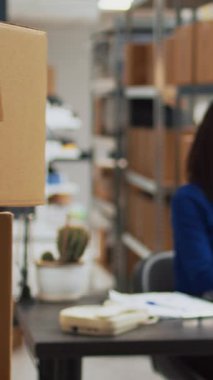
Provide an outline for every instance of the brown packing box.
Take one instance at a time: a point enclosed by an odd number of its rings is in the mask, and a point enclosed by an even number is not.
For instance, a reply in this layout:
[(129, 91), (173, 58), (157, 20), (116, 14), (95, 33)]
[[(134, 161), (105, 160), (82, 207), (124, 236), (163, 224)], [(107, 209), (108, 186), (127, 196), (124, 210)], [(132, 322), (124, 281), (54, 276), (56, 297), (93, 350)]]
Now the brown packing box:
[(47, 96), (52, 96), (56, 95), (56, 76), (54, 67), (50, 66), (48, 66), (47, 73)]
[(95, 98), (94, 101), (94, 130), (96, 134), (100, 134), (102, 133), (104, 129), (103, 120), (103, 114), (104, 104), (104, 100), (100, 98)]
[(95, 167), (94, 176), (94, 193), (96, 197), (102, 199), (102, 200), (111, 202), (114, 198), (114, 173), (113, 169), (109, 168), (105, 168)]
[[(0, 193), (1, 204), (10, 205), (34, 205), (44, 203), (45, 173), (45, 121), (47, 61), (47, 43), (45, 33), (34, 30), (1, 23), (0, 26), (0, 93), (3, 116), (0, 121), (0, 176), (1, 180)], [(36, 187), (35, 180), (31, 181), (32, 177), (36, 178)], [(14, 186), (14, 183), (19, 185)]]
[(153, 44), (146, 44), (130, 43), (125, 46), (124, 72), (124, 84), (129, 86), (138, 85), (146, 85), (153, 84)]
[(191, 84), (195, 82), (195, 50), (197, 49), (195, 37), (196, 24), (185, 25), (180, 27), (176, 29), (174, 36), (175, 40), (175, 51), (174, 55), (175, 59), (174, 73), (175, 77), (175, 84), (181, 85), (186, 84)]
[[(129, 140), (128, 157), (129, 165), (131, 170), (135, 171), (144, 176), (153, 180), (156, 176), (156, 152), (157, 136), (155, 130), (150, 128), (131, 128), (129, 131), (129, 135), (128, 142)], [(164, 140), (165, 144), (164, 155), (164, 171), (163, 178), (165, 185), (171, 185), (174, 180), (174, 167), (175, 151), (174, 147), (175, 141), (175, 134), (171, 131), (165, 131), (165, 136)]]
[(198, 22), (196, 25), (196, 41), (195, 58), (196, 66), (195, 79), (197, 84), (213, 83), (213, 38), (212, 40), (213, 32), (213, 21), (205, 21), (203, 22)]
[(134, 270), (139, 261), (143, 260), (134, 252), (128, 249), (127, 248), (127, 253), (126, 251), (127, 257), (127, 274), (129, 278), (129, 281), (132, 281), (133, 279), (134, 274)]
[(179, 158), (180, 156), (179, 165), (179, 181), (180, 185), (184, 184), (187, 182), (186, 173), (187, 175), (187, 170), (186, 165), (189, 152), (191, 147), (194, 140), (195, 133), (191, 132), (186, 133), (188, 132), (184, 133), (180, 136), (179, 147)]
[(175, 83), (175, 73), (174, 69), (175, 65), (175, 37), (173, 36), (169, 36), (171, 37), (166, 38), (165, 43), (165, 80), (167, 84), (172, 85)]
[[(129, 169), (141, 175), (150, 179), (156, 178), (156, 153), (157, 135), (155, 129), (147, 128), (130, 128), (128, 132), (128, 155)], [(163, 182), (165, 186), (174, 186), (176, 180), (176, 176), (183, 180), (185, 177), (185, 165), (188, 151), (190, 147), (189, 141), (192, 141), (193, 132), (184, 132), (179, 134), (179, 139), (176, 139), (176, 132), (173, 130), (164, 130), (164, 145)], [(179, 172), (176, 174), (176, 154), (177, 148), (179, 153)]]
[(112, 244), (110, 244), (109, 234), (113, 234), (111, 230), (110, 232), (106, 230), (101, 229), (95, 232), (98, 234), (99, 250), (99, 254), (96, 260), (99, 264), (109, 271), (112, 271), (112, 256)]
[[(155, 200), (152, 196), (143, 193), (137, 188), (133, 186), (129, 185), (128, 187), (128, 191), (127, 218), (127, 229), (134, 237), (145, 245), (145, 246), (154, 251), (156, 250), (156, 222), (157, 208)], [(172, 234), (171, 230), (170, 209), (169, 205), (165, 200), (165, 204), (163, 208), (162, 222), (163, 230), (163, 249), (171, 249), (172, 245)]]

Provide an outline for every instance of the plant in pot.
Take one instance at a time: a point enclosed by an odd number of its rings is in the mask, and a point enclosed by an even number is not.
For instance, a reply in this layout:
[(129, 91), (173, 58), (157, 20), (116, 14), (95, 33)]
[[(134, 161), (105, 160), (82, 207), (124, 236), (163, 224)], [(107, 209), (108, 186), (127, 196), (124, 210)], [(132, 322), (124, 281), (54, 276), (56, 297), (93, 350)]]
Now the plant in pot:
[(82, 257), (90, 237), (88, 232), (85, 228), (67, 225), (66, 225), (58, 231), (57, 242), (57, 246), (59, 254), (59, 259), (56, 260), (51, 252), (47, 252), (43, 253), (40, 260), (36, 263), (37, 271), (38, 294), (38, 298), (51, 301), (59, 301), (75, 299), (88, 292), (89, 288), (90, 274), (90, 265), (82, 260)]

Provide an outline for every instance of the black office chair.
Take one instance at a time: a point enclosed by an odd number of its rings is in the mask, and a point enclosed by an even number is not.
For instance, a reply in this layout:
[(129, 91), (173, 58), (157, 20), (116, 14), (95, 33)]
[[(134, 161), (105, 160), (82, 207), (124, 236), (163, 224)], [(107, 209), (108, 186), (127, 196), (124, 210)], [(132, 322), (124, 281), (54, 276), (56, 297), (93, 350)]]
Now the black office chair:
[(174, 291), (173, 265), (173, 261), (174, 255), (172, 251), (165, 252), (159, 253), (153, 256), (147, 260), (143, 260), (139, 262), (134, 271), (133, 278), (133, 292), (157, 292)]
[[(174, 282), (173, 267), (174, 253), (171, 251), (159, 253), (146, 260), (139, 262), (135, 269), (133, 276), (133, 281), (132, 286), (133, 292), (158, 292), (174, 291)], [(152, 365), (155, 371), (159, 373), (169, 380), (206, 380), (196, 373), (182, 361), (177, 357), (170, 357), (158, 355), (151, 356)]]

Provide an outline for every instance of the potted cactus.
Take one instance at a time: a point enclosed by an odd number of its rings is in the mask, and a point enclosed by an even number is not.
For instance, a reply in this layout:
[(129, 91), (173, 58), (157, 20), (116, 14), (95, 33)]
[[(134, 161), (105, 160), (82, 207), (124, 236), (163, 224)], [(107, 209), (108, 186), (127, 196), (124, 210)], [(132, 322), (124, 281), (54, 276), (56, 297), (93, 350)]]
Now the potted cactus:
[(90, 265), (83, 261), (82, 257), (89, 240), (89, 234), (86, 228), (74, 226), (66, 225), (58, 231), (57, 240), (57, 245), (59, 256), (56, 260), (51, 252), (44, 252), (42, 255), (40, 260), (36, 263), (37, 271), (38, 295), (40, 299), (52, 301), (75, 299), (88, 292), (89, 288), (90, 272)]

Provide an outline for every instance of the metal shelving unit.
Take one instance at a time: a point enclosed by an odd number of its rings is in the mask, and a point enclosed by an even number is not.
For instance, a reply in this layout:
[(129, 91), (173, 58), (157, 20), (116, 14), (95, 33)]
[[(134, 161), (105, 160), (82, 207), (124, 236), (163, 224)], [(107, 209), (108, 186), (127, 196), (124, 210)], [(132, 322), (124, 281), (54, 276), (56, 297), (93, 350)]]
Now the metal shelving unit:
[[(128, 100), (137, 99), (152, 99), (154, 102), (154, 126), (157, 137), (156, 142), (156, 159), (155, 178), (151, 179), (147, 178), (129, 169), (126, 174), (126, 182), (142, 191), (153, 196), (156, 203), (156, 218), (157, 222), (156, 227), (156, 252), (160, 252), (163, 248), (162, 242), (163, 230), (162, 218), (164, 205), (168, 195), (171, 196), (176, 187), (166, 187), (164, 183), (163, 172), (164, 174), (164, 141), (165, 127), (164, 100), (164, 94), (167, 87), (165, 82), (164, 67), (164, 39), (167, 34), (165, 19), (168, 9), (174, 13), (174, 28), (180, 24), (181, 16), (181, 10), (184, 8), (191, 8), (194, 16), (196, 13), (196, 8), (206, 4), (207, 0), (135, 0), (127, 16), (127, 30), (131, 41), (131, 19), (134, 13), (139, 10), (152, 8), (154, 13), (154, 19), (153, 38), (156, 52), (155, 73), (155, 85), (151, 86), (134, 86), (125, 89), (125, 95)], [(178, 86), (176, 89), (176, 110), (178, 110), (179, 103), (181, 96), (213, 95), (213, 85), (190, 85)], [(147, 248), (150, 256), (151, 251), (126, 231), (122, 238), (124, 245), (141, 258), (147, 258)], [(177, 135), (179, 126), (174, 124), (177, 129)]]
[(125, 95), (127, 99), (154, 99), (157, 94), (157, 91), (155, 87), (150, 85), (151, 86), (146, 85), (148, 86), (130, 86), (125, 88)]
[[(121, 44), (125, 41), (131, 41), (133, 26), (132, 18), (135, 12), (148, 9), (152, 9), (154, 22), (153, 31), (153, 37), (156, 55), (155, 64), (155, 85), (143, 86), (124, 86), (122, 81), (121, 68), (122, 67), (121, 56), (116, 63), (114, 74), (115, 80), (111, 77), (94, 80), (92, 84), (93, 95), (103, 97), (114, 96), (114, 100), (116, 104), (116, 132), (114, 137), (116, 142), (116, 157), (111, 161), (99, 163), (99, 167), (112, 168), (115, 174), (115, 193), (114, 212), (108, 212), (110, 207), (105, 207), (107, 218), (110, 216), (113, 220), (116, 237), (115, 252), (115, 272), (117, 279), (119, 289), (126, 288), (126, 268), (124, 246), (132, 251), (140, 258), (146, 258), (152, 253), (151, 249), (138, 240), (124, 229), (125, 201), (122, 188), (124, 181), (128, 184), (153, 197), (156, 205), (156, 220), (157, 220), (155, 232), (156, 242), (154, 251), (159, 252), (164, 249), (162, 241), (163, 231), (162, 217), (165, 203), (175, 190), (175, 186), (166, 186), (163, 175), (164, 171), (164, 149), (165, 129), (164, 96), (168, 86), (166, 86), (164, 76), (164, 39), (172, 29), (179, 25), (181, 17), (180, 15), (182, 7), (192, 7), (194, 14), (197, 7), (207, 4), (205, 0), (135, 0), (132, 5), (125, 18), (126, 22), (120, 22), (113, 28), (101, 34), (102, 40), (113, 36), (116, 40), (117, 51), (119, 51)], [(126, 162), (124, 166), (125, 146), (123, 139), (126, 132), (126, 125), (124, 125), (123, 113), (124, 105), (130, 102), (131, 100), (148, 99), (154, 101), (154, 125), (156, 136), (156, 153), (155, 174), (154, 178), (148, 178), (128, 168), (124, 174)], [(213, 85), (197, 86), (178, 86), (176, 93), (177, 99), (186, 95), (193, 96), (197, 94), (211, 94), (213, 89)], [(104, 202), (100, 200), (96, 199), (95, 204), (104, 210)], [(167, 14), (172, 17), (169, 23), (165, 22), (165, 18)], [(141, 28), (137, 28), (138, 34)], [(148, 29), (146, 24), (146, 35)]]

